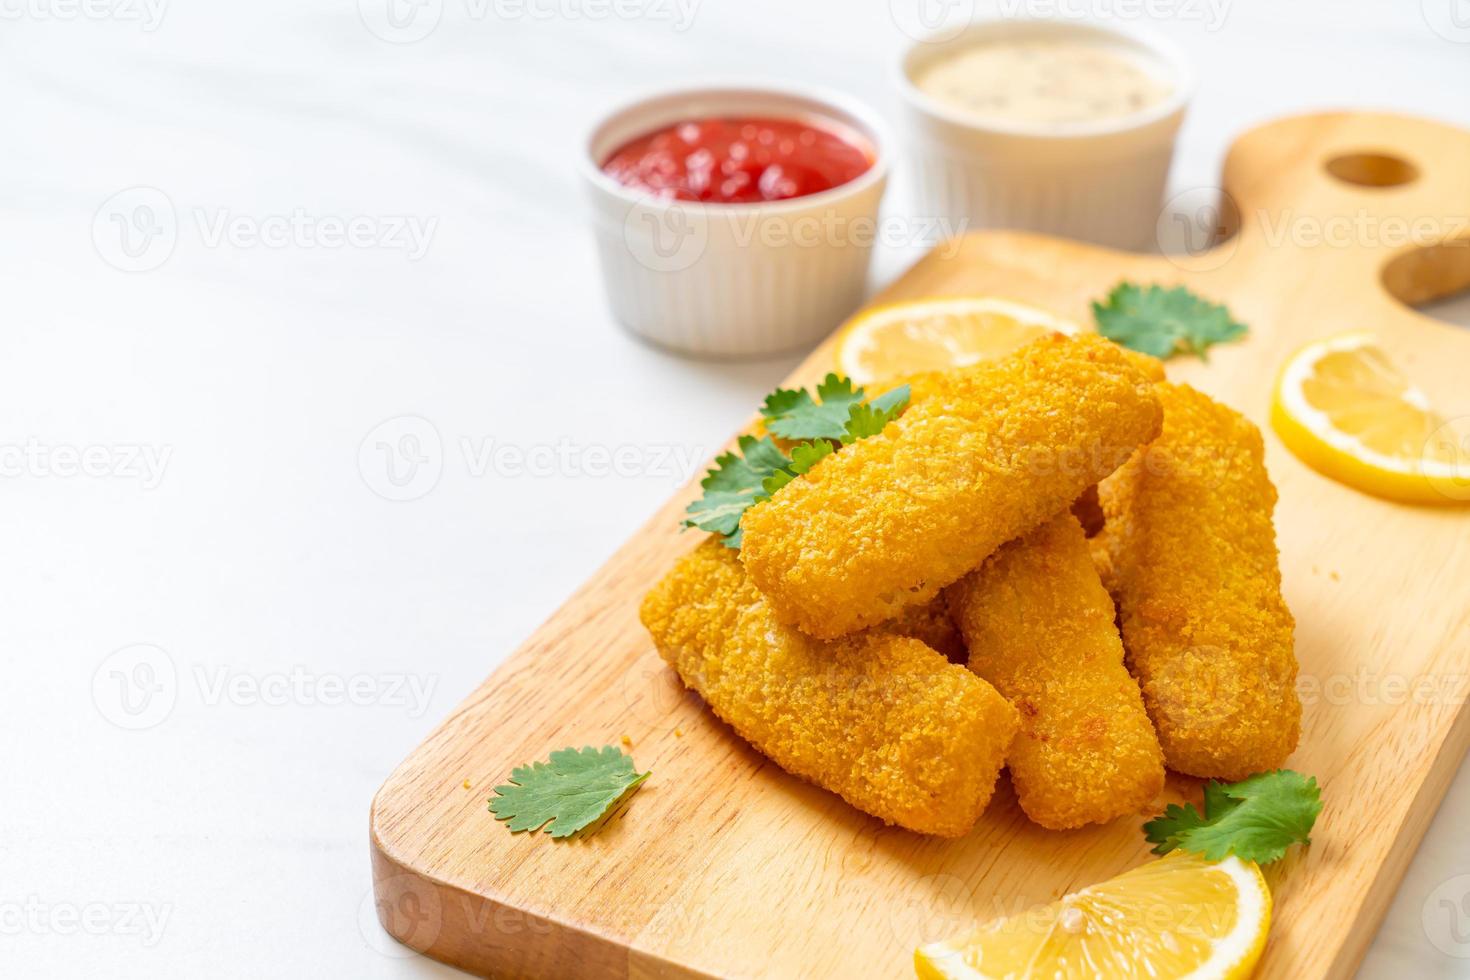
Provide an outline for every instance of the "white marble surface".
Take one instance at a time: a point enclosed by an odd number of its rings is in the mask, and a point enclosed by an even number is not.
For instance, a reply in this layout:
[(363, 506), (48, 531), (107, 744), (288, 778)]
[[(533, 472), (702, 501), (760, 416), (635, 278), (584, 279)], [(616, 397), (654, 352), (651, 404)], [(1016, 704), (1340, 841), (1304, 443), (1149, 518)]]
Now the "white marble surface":
[[(736, 366), (686, 362), (630, 341), (604, 311), (571, 164), (581, 126), (604, 104), (636, 88), (708, 74), (757, 73), (841, 86), (895, 118), (887, 68), (904, 40), (884, 2), (701, 0), (619, 6), (640, 16), (599, 18), (572, 0), (424, 0), (439, 24), (418, 43), (388, 44), (364, 26), (382, 22), (383, 0), (318, 0), (2, 0), (0, 7), (0, 481), (0, 666), (0, 974), (18, 977), (447, 977), (454, 972), (396, 948), (371, 923), (366, 805), (387, 771), (721, 442), (794, 357)], [(1175, 190), (1211, 185), (1231, 134), (1270, 115), (1323, 106), (1385, 106), (1470, 124), (1470, 47), (1432, 31), (1417, 2), (1226, 2), (1215, 25), (1204, 1), (1168, 0), (1155, 26), (1187, 47), (1204, 78), (1173, 173)], [(1470, 775), (1461, 773), (1362, 970), (1368, 978), (1470, 976), (1449, 926), (1470, 923), (1463, 875), (1470, 871)], [(377, 444), (419, 434), (430, 463), (402, 487), (390, 483)], [(364, 218), (362, 242), (331, 247), (331, 227), (283, 222), (295, 213), (313, 221)], [(1061, 2), (981, 7), (1128, 13), (1136, 2)], [(131, 257), (121, 249), (149, 226), (175, 230)], [(874, 279), (890, 279), (914, 254), (886, 249)], [(112, 216), (139, 219), (126, 240)], [(396, 224), (421, 232), (420, 255)]]

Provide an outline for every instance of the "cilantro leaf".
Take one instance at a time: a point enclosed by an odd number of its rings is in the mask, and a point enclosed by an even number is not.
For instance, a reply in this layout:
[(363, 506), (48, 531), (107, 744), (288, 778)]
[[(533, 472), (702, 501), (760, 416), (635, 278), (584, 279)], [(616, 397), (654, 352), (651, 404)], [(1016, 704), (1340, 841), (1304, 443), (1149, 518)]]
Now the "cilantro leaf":
[(817, 388), (820, 403), (805, 389), (778, 389), (766, 398), (761, 411), (769, 431), (778, 438), (801, 441), (793, 447), (789, 458), (771, 437), (741, 436), (736, 451), (722, 453), (701, 483), (704, 495), (689, 505), (681, 525), (720, 535), (727, 548), (740, 549), (742, 541), (741, 521), (746, 510), (770, 496), (842, 446), (877, 433), (904, 410), (911, 394), (904, 384), (867, 403), (862, 388), (854, 388), (850, 379), (830, 373)]
[(871, 400), (870, 404), (876, 408), (886, 412), (891, 412), (894, 417), (908, 406), (911, 396), (911, 390), (909, 384), (902, 384)]
[(765, 479), (762, 486), (764, 497), (769, 497), (797, 477), (806, 473), (820, 460), (834, 451), (833, 444), (826, 440), (818, 440), (814, 442), (803, 443), (793, 447), (790, 465), (786, 469), (780, 470)]
[(908, 404), (910, 391), (908, 385), (903, 385), (868, 403), (853, 404), (841, 438), (842, 444), (848, 445), (860, 439), (878, 434), (886, 425), (900, 414)]
[(554, 838), (565, 838), (596, 822), (626, 793), (644, 781), (650, 773), (636, 773), (631, 757), (611, 745), (599, 749), (587, 746), (581, 749), (569, 748), (551, 752), (549, 762), (539, 762), (513, 769), (509, 783), (495, 787), (496, 796), (488, 801), (490, 811), (513, 832), (543, 829)]
[[(728, 452), (716, 457), (715, 466), (700, 483), (706, 493), (687, 507), (683, 525), (722, 535), (731, 547), (738, 547), (738, 533), (740, 520), (745, 510), (757, 500), (764, 480), (788, 465), (789, 461), (771, 439), (745, 435), (738, 440), (738, 452)], [(736, 543), (731, 544), (732, 535)]]
[(1146, 840), (1156, 845), (1153, 849), (1153, 853), (1161, 855), (1166, 854), (1180, 846), (1180, 839), (1188, 831), (1205, 825), (1206, 820), (1196, 809), (1193, 804), (1168, 804), (1163, 815), (1144, 824)]
[(1247, 332), (1247, 326), (1234, 320), (1226, 307), (1207, 301), (1181, 286), (1167, 289), (1155, 284), (1145, 288), (1124, 280), (1108, 293), (1105, 303), (1094, 301), (1091, 306), (1100, 334), (1121, 345), (1160, 358), (1166, 358), (1180, 352), (1193, 354), (1206, 361), (1206, 349), (1214, 344), (1239, 338)]
[(1292, 843), (1310, 844), (1309, 834), (1322, 808), (1317, 780), (1288, 769), (1256, 774), (1232, 785), (1211, 781), (1205, 788), (1205, 813), (1202, 817), (1193, 805), (1170, 805), (1162, 816), (1143, 825), (1147, 840), (1155, 844), (1154, 853), (1165, 854), (1177, 847), (1203, 855), (1207, 860), (1219, 860), (1231, 854), (1262, 865), (1280, 859)]
[(854, 388), (850, 380), (833, 373), (828, 375), (815, 391), (820, 403), (805, 389), (792, 390), (779, 389), (767, 398), (761, 412), (771, 433), (780, 438), (791, 440), (841, 440), (852, 408), (862, 402), (865, 392), (860, 388)]

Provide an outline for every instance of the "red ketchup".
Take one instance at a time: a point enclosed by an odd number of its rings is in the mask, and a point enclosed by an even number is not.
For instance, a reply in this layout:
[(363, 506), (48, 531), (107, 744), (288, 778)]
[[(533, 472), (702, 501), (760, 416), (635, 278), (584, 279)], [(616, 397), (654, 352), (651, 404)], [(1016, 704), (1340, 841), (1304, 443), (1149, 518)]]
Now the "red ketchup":
[(651, 132), (624, 145), (604, 161), (601, 169), (628, 188), (663, 198), (710, 203), (732, 204), (787, 200), (818, 193), (855, 179), (872, 167), (872, 155), (861, 146), (826, 129), (793, 119), (754, 117), (694, 119)]

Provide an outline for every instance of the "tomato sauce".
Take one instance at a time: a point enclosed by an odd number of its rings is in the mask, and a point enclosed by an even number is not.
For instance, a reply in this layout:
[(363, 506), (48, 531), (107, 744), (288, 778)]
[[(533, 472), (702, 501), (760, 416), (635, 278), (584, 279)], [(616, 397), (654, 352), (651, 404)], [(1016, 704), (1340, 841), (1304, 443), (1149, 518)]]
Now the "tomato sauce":
[(731, 117), (684, 121), (652, 132), (624, 144), (603, 162), (602, 170), (628, 188), (665, 198), (708, 203), (735, 204), (785, 200), (819, 193), (857, 178), (873, 165), (870, 151), (831, 130), (792, 119), (756, 117)]

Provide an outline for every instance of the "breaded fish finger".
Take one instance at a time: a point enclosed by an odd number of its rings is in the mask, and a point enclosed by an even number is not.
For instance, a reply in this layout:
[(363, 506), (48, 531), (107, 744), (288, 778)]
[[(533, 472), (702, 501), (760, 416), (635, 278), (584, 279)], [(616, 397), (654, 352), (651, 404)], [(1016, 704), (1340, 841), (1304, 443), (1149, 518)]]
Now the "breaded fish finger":
[(1117, 602), (1129, 665), (1139, 680), (1170, 769), (1197, 776), (1233, 780), (1281, 766), (1298, 742), (1301, 708), (1295, 689), (1294, 620), (1283, 599), (1272, 515), (1276, 492), (1265, 470), (1261, 434), (1247, 419), (1186, 385), (1162, 384), (1158, 389), (1164, 408), (1163, 434), (1099, 487), (1106, 520), (1107, 576)]
[(1158, 432), (1160, 410), (1151, 384), (1116, 345), (1092, 335), (1070, 340), (1057, 335), (1034, 342), (1004, 359), (956, 372), (880, 432), (844, 448), (745, 513), (743, 555), (746, 568), (781, 620), (819, 638), (834, 638), (890, 619), (909, 606), (926, 603), (1006, 541), (1029, 531), (1061, 510)]
[(1109, 820), (1145, 808), (1164, 785), (1163, 756), (1136, 682), (1126, 669), (1111, 600), (1098, 578), (1081, 525), (1071, 513), (1063, 513), (1024, 537), (1006, 544), (974, 571), (945, 591), (952, 613), (969, 646), (969, 667), (996, 687), (1021, 713), (1021, 729), (1006, 760), (1020, 805), (1033, 821), (1050, 829), (1068, 829)]
[(740, 735), (789, 772), (836, 793), (862, 811), (917, 832), (950, 837), (965, 835), (986, 807), (1017, 725), (1016, 712), (988, 683), (916, 640), (879, 631), (830, 642), (816, 641), (778, 621), (746, 575), (736, 554), (712, 539), (690, 553), (644, 598), (640, 615), (665, 661)]

